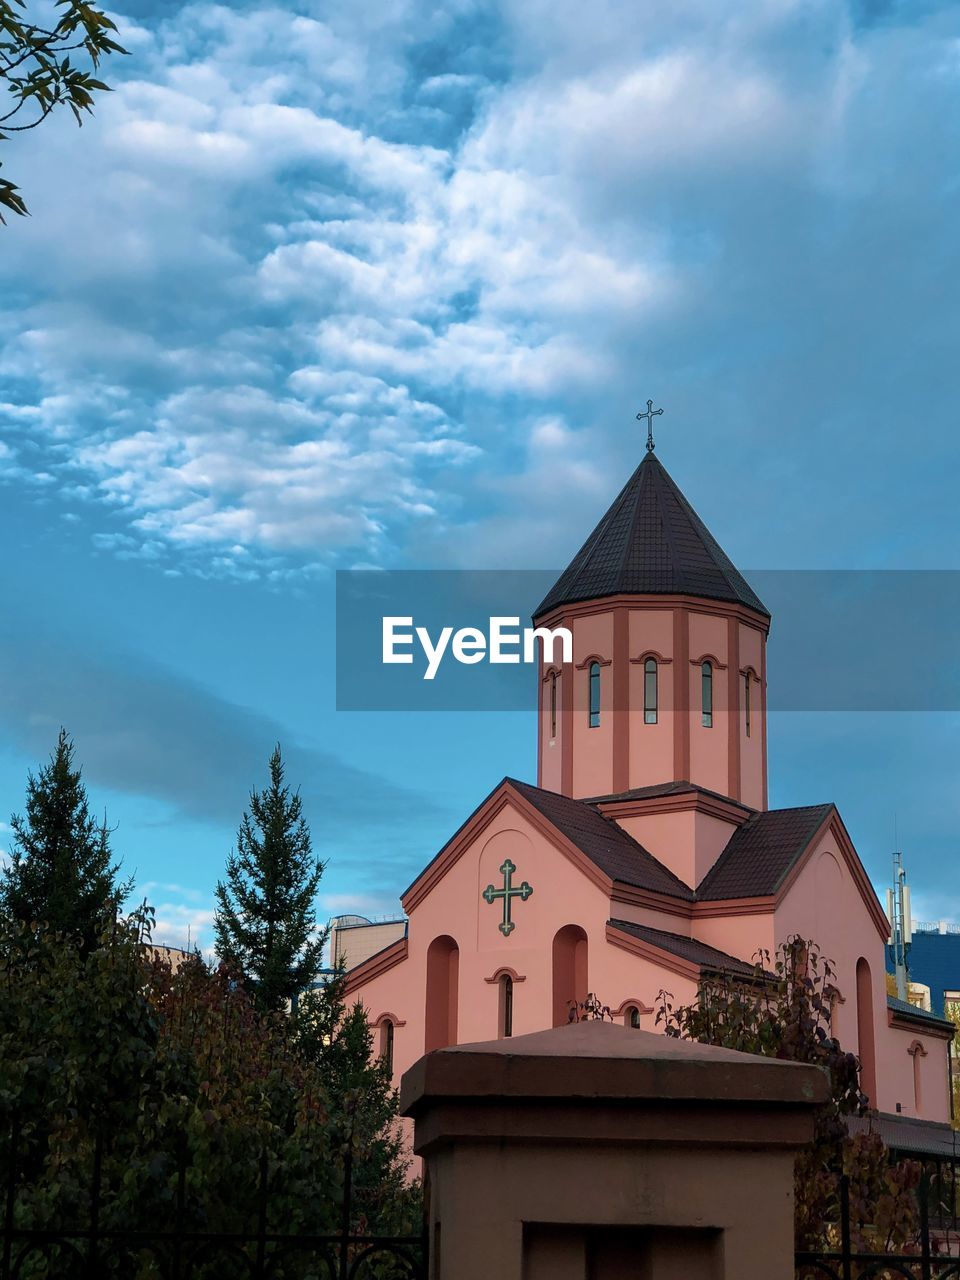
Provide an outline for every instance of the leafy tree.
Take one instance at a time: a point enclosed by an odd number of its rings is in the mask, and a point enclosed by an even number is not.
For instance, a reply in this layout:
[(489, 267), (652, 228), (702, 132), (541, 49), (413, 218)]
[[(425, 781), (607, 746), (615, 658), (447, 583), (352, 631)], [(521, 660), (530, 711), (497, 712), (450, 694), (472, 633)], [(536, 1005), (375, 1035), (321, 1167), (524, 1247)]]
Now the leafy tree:
[[(94, 76), (102, 58), (111, 53), (127, 53), (110, 35), (117, 27), (104, 13), (84, 0), (54, 0), (53, 7), (56, 20), (52, 26), (29, 19), (26, 0), (0, 0), (0, 86), (9, 92), (5, 105), (0, 106), (0, 143), (11, 133), (34, 129), (58, 107), (67, 106), (80, 126), (83, 114), (92, 112), (95, 92), (109, 91), (109, 87)], [(0, 223), (4, 222), (2, 208), (23, 215), (28, 210), (15, 184), (0, 178)], [(78, 53), (87, 66), (75, 66), (71, 55)]]
[(303, 815), (300, 795), (286, 787), (280, 745), (276, 746), (269, 762), (270, 786), (262, 792), (253, 791), (238, 831), (236, 851), (227, 858), (226, 881), (217, 882), (215, 930), (218, 955), (232, 969), (242, 975), (261, 1008), (277, 1010), (294, 1000), (316, 980), (327, 931), (317, 932), (314, 903), (324, 864), (313, 856), (309, 830)]
[[(252, 1233), (263, 1209), (268, 1232), (332, 1234), (340, 1230), (348, 1144), (358, 1187), (379, 1180), (383, 1190), (354, 1213), (351, 1230), (386, 1234), (417, 1231), (417, 1195), (404, 1182), (402, 1160), (380, 1162), (389, 1145), (378, 1147), (377, 1125), (389, 1130), (395, 1123), (395, 1099), (368, 1109), (362, 1070), (371, 1066), (344, 1050), (360, 1072), (353, 1100), (340, 1096), (341, 1078), (304, 1052), (287, 1017), (260, 1011), (224, 967), (212, 972), (197, 955), (174, 971), (164, 958), (151, 959), (141, 939), (149, 914), (143, 911), (104, 934), (99, 947), (85, 953), (76, 942), (0, 919), (0, 1186), (9, 1185), (12, 1132), (17, 1150), (12, 1214), (16, 1228), (67, 1232), (88, 1221), (97, 1147), (101, 1155), (100, 1229), (106, 1231), (158, 1233), (179, 1225), (185, 1232)], [(148, 1248), (137, 1247), (102, 1255), (97, 1272), (105, 1280), (155, 1280), (162, 1270)], [(237, 1248), (230, 1244), (195, 1258), (189, 1272), (199, 1280), (217, 1280), (249, 1273), (251, 1251), (244, 1246), (245, 1265), (238, 1265)], [(17, 1273), (25, 1280), (75, 1273), (62, 1250), (47, 1261), (39, 1253)], [(317, 1275), (316, 1261), (295, 1257), (282, 1261), (267, 1256), (268, 1270), (280, 1280), (306, 1280)], [(338, 1057), (341, 1037), (353, 1034), (336, 1018), (326, 1027), (330, 1057)], [(376, 1153), (378, 1163), (369, 1168), (367, 1152)]]
[(819, 1066), (829, 1075), (831, 1097), (816, 1114), (813, 1143), (797, 1159), (795, 1174), (795, 1216), (798, 1248), (813, 1250), (837, 1244), (839, 1179), (846, 1172), (850, 1182), (851, 1222), (855, 1246), (876, 1251), (914, 1243), (918, 1227), (915, 1202), (906, 1192), (916, 1187), (919, 1177), (917, 1165), (891, 1165), (888, 1151), (876, 1133), (850, 1135), (844, 1117), (863, 1113), (867, 1101), (860, 1089), (858, 1056), (845, 1051), (832, 1033), (832, 1011), (840, 993), (834, 983), (835, 969), (814, 943), (795, 936), (781, 944), (773, 958), (761, 951), (751, 978), (722, 972), (703, 978), (695, 1004), (675, 1007), (668, 993), (660, 992), (657, 1020), (667, 1034), (755, 1054)]
[(132, 882), (116, 883), (119, 864), (111, 864), (110, 833), (105, 820), (98, 822), (91, 813), (80, 770), (73, 765), (74, 746), (67, 732), (61, 728), (55, 752), (37, 777), (29, 773), (25, 816), (13, 815), (11, 822), (14, 838), (11, 861), (0, 884), (0, 903), (8, 914), (29, 925), (44, 924), (55, 932), (78, 935), (88, 947), (93, 945), (105, 922), (113, 917), (129, 893)]
[(374, 1054), (372, 1035), (363, 1006), (358, 1002), (348, 1009), (344, 994), (344, 974), (339, 972), (323, 985), (303, 994), (293, 1019), (293, 1034), (301, 1052), (316, 1065), (328, 1089), (332, 1121), (341, 1136), (344, 1153), (349, 1149), (354, 1169), (354, 1186), (359, 1205), (368, 1217), (381, 1223), (381, 1229), (404, 1231), (404, 1216), (411, 1212), (411, 1193), (405, 1177), (407, 1159), (399, 1126), (395, 1123), (397, 1100), (387, 1065)]

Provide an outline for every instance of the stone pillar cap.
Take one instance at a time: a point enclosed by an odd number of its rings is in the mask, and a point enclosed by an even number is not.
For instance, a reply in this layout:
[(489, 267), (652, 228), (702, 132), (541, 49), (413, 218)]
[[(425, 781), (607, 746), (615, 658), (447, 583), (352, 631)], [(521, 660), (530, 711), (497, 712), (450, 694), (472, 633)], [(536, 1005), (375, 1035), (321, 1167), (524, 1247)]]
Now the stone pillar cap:
[(778, 1060), (598, 1021), (585, 1021), (526, 1035), (448, 1047), (425, 1055), (402, 1076), (399, 1102), (403, 1115), (414, 1116), (431, 1100), (474, 1099), (568, 1099), (655, 1102), (810, 1106), (825, 1102), (830, 1094), (827, 1072), (813, 1065)]

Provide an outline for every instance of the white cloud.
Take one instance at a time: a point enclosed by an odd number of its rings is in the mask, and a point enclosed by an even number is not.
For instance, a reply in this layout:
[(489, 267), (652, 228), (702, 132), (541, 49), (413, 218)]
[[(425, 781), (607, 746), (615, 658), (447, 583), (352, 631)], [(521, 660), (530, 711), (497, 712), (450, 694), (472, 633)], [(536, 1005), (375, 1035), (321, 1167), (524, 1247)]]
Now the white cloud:
[[(134, 54), (89, 131), (49, 127), (45, 149), (19, 157), (35, 216), (13, 229), (23, 253), (0, 268), (16, 308), (1, 314), (5, 475), (111, 505), (124, 529), (104, 550), (164, 560), (170, 571), (279, 572), (276, 557), (386, 561), (413, 545), (451, 546), (450, 528), (464, 525), (491, 552), (543, 515), (546, 487), (585, 512), (617, 449), (603, 414), (644, 394), (653, 371), (692, 399), (723, 377), (749, 383), (756, 400), (790, 401), (795, 369), (766, 368), (787, 298), (796, 368), (826, 322), (845, 329), (839, 280), (852, 261), (855, 280), (881, 281), (891, 256), (856, 233), (856, 201), (879, 198), (888, 164), (872, 98), (908, 56), (946, 67), (948, 42), (930, 33), (860, 33), (827, 1), (753, 0), (732, 10), (697, 0), (643, 12), (617, 5), (504, 5), (497, 18), (468, 0), (436, 10), (410, 0), (392, 7), (329, 6), (322, 21), (276, 8), (188, 4), (151, 28), (129, 28)], [(733, 365), (723, 343), (734, 325), (744, 330)], [(562, 424), (564, 456), (544, 434), (546, 421)], [(952, 93), (944, 72), (929, 93)], [(908, 109), (884, 93), (887, 112)], [(522, 497), (523, 511), (497, 509)], [(241, 569), (233, 545), (251, 554)]]

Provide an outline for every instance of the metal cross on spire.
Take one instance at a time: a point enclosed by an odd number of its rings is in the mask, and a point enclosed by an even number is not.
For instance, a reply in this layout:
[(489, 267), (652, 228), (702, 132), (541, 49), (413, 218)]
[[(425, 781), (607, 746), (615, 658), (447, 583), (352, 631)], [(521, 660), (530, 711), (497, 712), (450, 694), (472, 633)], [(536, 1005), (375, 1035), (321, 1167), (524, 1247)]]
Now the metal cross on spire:
[(647, 436), (646, 449), (648, 453), (654, 452), (655, 446), (653, 432), (653, 417), (663, 414), (664, 410), (661, 408), (654, 410), (652, 398), (647, 400), (647, 411), (636, 414), (637, 420), (646, 420), (648, 425)]

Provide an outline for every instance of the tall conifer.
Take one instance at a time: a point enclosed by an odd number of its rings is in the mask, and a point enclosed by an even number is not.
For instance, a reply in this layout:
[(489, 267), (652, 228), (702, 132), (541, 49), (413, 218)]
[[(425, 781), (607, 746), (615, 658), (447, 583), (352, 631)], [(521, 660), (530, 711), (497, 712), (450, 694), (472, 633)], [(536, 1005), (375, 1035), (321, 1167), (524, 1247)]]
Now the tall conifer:
[(303, 815), (300, 795), (285, 785), (281, 752), (278, 744), (269, 761), (270, 784), (263, 792), (251, 791), (249, 810), (244, 812), (238, 832), (236, 850), (228, 857), (225, 880), (217, 883), (215, 929), (219, 957), (240, 972), (261, 1009), (279, 1009), (309, 987), (319, 972), (325, 933), (316, 931), (315, 900), (324, 864), (313, 856), (309, 830)]
[(119, 864), (111, 864), (110, 833), (105, 820), (98, 822), (91, 813), (80, 769), (73, 766), (74, 746), (66, 730), (61, 728), (55, 751), (37, 776), (29, 773), (25, 814), (11, 817), (14, 843), (0, 886), (0, 904), (7, 913), (30, 926), (44, 924), (58, 932), (77, 935), (90, 948), (131, 891), (132, 881), (116, 884)]

